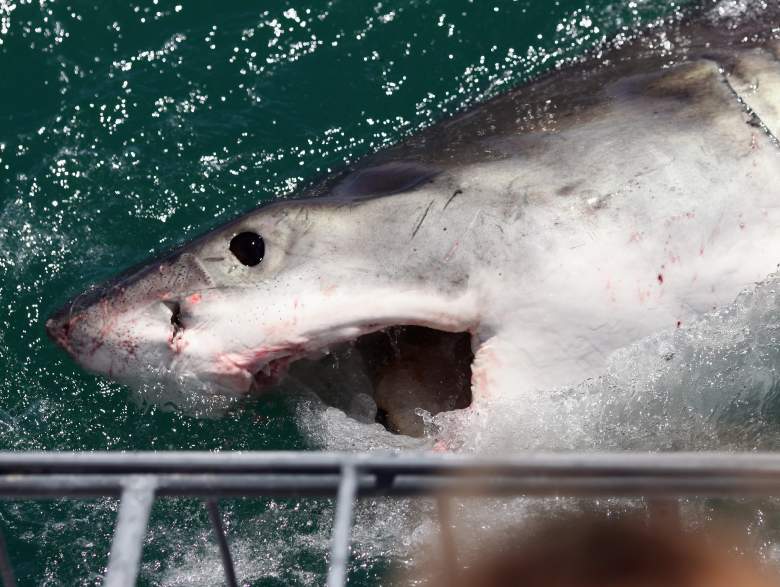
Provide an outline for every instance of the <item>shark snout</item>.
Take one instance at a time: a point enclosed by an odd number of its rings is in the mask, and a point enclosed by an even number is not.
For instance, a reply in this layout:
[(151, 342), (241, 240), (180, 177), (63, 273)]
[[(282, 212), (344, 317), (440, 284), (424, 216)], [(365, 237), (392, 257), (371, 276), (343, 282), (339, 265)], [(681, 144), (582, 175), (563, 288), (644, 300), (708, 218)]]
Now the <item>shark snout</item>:
[(215, 283), (194, 254), (184, 252), (169, 255), (161, 260), (143, 267), (133, 269), (101, 285), (95, 286), (71, 299), (49, 316), (44, 325), (49, 338), (82, 367), (97, 374), (103, 374), (118, 379), (131, 379), (148, 368), (167, 369), (174, 360), (181, 362), (186, 357), (201, 350), (197, 337), (198, 312), (202, 307), (201, 301), (206, 295), (203, 291)]
[(45, 323), (45, 329), (49, 338), (73, 356), (73, 341), (76, 324), (81, 321), (84, 304), (76, 297), (51, 314)]

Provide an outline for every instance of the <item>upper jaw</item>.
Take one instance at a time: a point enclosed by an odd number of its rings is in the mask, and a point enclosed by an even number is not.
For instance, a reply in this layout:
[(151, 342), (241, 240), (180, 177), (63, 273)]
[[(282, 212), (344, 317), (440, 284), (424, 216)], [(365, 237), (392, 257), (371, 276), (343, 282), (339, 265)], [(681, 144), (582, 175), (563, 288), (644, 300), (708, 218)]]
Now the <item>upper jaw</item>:
[(383, 325), (377, 322), (364, 325), (344, 325), (292, 337), (288, 341), (274, 343), (266, 342), (255, 347), (239, 351), (217, 352), (216, 357), (216, 378), (219, 384), (232, 392), (243, 393), (261, 391), (277, 383), (282, 379), (291, 363), (303, 358), (318, 358), (329, 353), (331, 346), (357, 339), (361, 335), (381, 329)]
[[(357, 324), (347, 324), (309, 331), (304, 335), (297, 335), (284, 342), (266, 343), (242, 351), (224, 352), (217, 353), (217, 377), (221, 379), (220, 383), (232, 390), (242, 393), (263, 391), (281, 380), (286, 373), (290, 364), (302, 358), (317, 359), (330, 353), (331, 347), (357, 340), (361, 336), (390, 327), (404, 325), (404, 320), (364, 320)], [(445, 326), (426, 322), (424, 326), (445, 331), (457, 332), (449, 321)], [(465, 327), (464, 331), (471, 330)]]

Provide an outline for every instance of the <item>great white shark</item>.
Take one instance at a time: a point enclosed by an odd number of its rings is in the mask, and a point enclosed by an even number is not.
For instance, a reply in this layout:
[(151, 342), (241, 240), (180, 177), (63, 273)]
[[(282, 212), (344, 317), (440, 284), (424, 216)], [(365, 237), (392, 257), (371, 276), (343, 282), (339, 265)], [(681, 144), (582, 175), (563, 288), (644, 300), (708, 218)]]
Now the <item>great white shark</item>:
[[(375, 332), (404, 325), (467, 335), (465, 350), (460, 339), (436, 338), (421, 330), (396, 345), (396, 359), (405, 354), (412, 366), (386, 359), (374, 373), (379, 406), (399, 431), (412, 430), (402, 415), (414, 395), (438, 386), (430, 409), (462, 408), (488, 414), (493, 398), (513, 394), (519, 397), (575, 383), (600, 374), (610, 353), (656, 332), (681, 328), (772, 273), (780, 262), (780, 53), (777, 10), (739, 26), (716, 26), (703, 18), (602, 51), (598, 57), (557, 71), (440, 123), (317, 184), (295, 198), (263, 205), (163, 256), (76, 296), (45, 323), (50, 336), (86, 369), (130, 384), (150, 369), (169, 382), (204, 381), (214, 393), (242, 395), (271, 384), (294, 362)], [(445, 397), (452, 375), (465, 376), (470, 399)], [(449, 356), (468, 357), (467, 371), (446, 365)], [(424, 349), (434, 349), (429, 364)]]

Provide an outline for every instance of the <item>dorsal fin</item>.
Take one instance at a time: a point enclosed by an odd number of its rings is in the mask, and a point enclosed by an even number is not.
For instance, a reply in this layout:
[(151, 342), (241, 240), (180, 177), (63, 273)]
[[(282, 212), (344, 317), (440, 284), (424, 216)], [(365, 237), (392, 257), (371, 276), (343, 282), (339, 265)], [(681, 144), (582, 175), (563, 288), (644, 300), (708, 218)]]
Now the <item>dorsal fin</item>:
[(410, 190), (437, 175), (438, 171), (431, 167), (415, 162), (398, 161), (361, 169), (350, 174), (337, 184), (333, 190), (333, 195), (355, 198), (385, 196)]

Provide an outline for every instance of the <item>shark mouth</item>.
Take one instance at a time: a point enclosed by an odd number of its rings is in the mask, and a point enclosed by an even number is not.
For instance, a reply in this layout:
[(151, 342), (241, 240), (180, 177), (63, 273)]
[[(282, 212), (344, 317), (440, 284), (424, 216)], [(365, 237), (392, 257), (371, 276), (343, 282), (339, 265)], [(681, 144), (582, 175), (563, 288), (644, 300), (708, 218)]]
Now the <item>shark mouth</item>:
[(418, 437), (425, 435), (425, 418), (441, 412), (467, 408), (471, 403), (471, 370), (474, 357), (469, 332), (451, 333), (420, 326), (393, 326), (363, 335), (351, 341), (339, 344), (314, 354), (285, 349), (285, 355), (267, 361), (254, 375), (253, 391), (255, 395), (282, 388), (312, 392), (325, 404), (342, 410), (349, 416), (361, 422), (382, 424), (389, 432)]
[[(474, 358), (471, 336), (468, 332), (447, 332), (424, 326), (396, 325), (367, 333), (329, 347), (312, 350), (307, 344), (288, 344), (276, 347), (266, 347), (238, 354), (220, 354), (217, 361), (221, 382), (228, 388), (245, 390), (250, 378), (249, 395), (257, 397), (287, 386), (311, 392), (327, 405), (334, 406), (360, 422), (381, 423), (389, 432), (418, 437), (425, 435), (425, 417), (440, 413), (470, 407), (472, 398), (472, 365)], [(172, 332), (168, 342), (175, 351), (185, 328), (179, 303), (168, 302)]]

